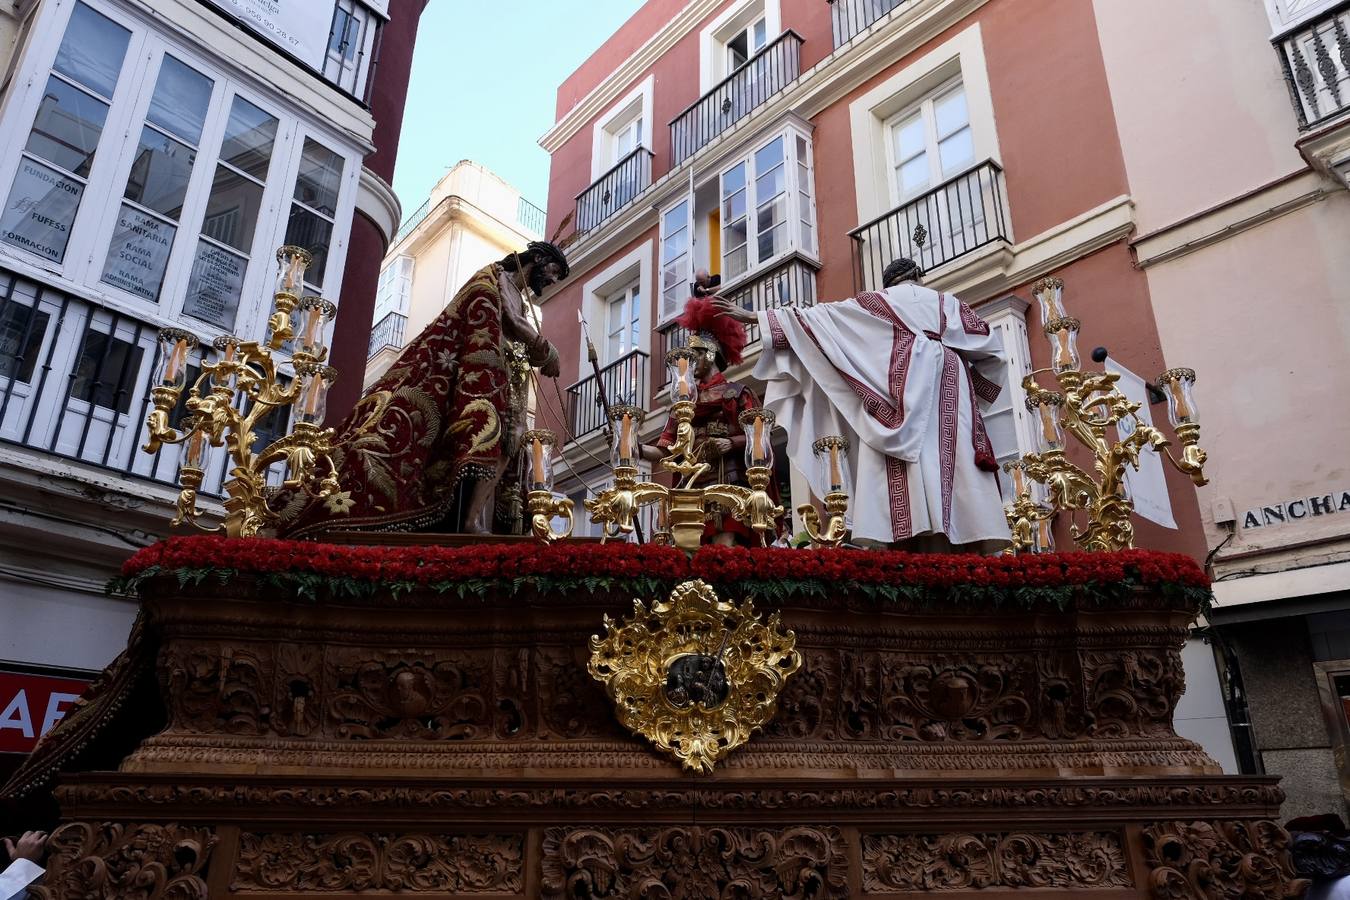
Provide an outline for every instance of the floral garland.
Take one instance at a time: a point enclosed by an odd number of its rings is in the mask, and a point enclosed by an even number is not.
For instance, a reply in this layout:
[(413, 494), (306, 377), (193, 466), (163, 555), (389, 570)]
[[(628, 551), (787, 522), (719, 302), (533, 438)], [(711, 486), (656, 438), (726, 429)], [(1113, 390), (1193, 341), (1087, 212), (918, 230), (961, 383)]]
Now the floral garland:
[(1075, 600), (1091, 603), (1119, 599), (1142, 587), (1202, 608), (1209, 607), (1209, 579), (1193, 558), (1180, 554), (1141, 550), (1094, 554), (1076, 552), (1000, 557), (965, 554), (915, 554), (898, 551), (704, 547), (691, 557), (675, 547), (626, 543), (493, 543), (458, 547), (341, 545), (315, 542), (194, 536), (168, 539), (136, 552), (109, 586), (110, 592), (135, 593), (143, 581), (161, 575), (174, 575), (183, 583), (251, 575), (300, 599), (328, 596), (370, 597), (424, 590), (486, 599), (522, 591), (623, 591), (645, 595), (661, 593), (692, 577), (754, 597), (780, 600), (796, 595), (829, 597), (852, 593), (894, 601), (907, 600), (929, 605), (975, 603), (1029, 607), (1047, 603), (1062, 607)]

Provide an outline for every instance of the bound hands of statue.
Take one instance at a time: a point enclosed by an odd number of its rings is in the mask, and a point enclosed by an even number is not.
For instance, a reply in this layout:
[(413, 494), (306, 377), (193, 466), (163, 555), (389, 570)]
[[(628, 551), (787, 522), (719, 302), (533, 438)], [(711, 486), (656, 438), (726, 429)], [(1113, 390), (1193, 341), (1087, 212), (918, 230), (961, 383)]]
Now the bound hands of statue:
[(34, 863), (38, 862), (43, 852), (47, 839), (47, 833), (36, 831), (27, 831), (16, 842), (6, 837), (3, 842), (5, 850), (9, 856), (11, 862), (22, 858)]
[(730, 438), (718, 437), (707, 439), (703, 446), (703, 455), (706, 460), (713, 460), (719, 458), (729, 452), (733, 446)]
[(754, 323), (757, 319), (756, 313), (719, 296), (714, 296), (711, 303), (718, 313), (743, 323)]

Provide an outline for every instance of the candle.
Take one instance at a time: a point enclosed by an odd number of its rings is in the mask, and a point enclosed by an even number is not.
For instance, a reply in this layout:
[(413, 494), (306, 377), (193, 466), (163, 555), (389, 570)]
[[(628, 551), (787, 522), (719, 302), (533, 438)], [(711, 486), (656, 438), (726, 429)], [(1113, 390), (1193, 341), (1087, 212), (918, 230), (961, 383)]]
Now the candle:
[(1074, 366), (1074, 362), (1070, 347), (1070, 333), (1068, 328), (1062, 328), (1056, 332), (1056, 336), (1059, 350), (1056, 362), (1056, 366), (1061, 370), (1066, 370), (1070, 369)]
[(1010, 469), (1013, 476), (1014, 484), (1014, 495), (1019, 496), (1026, 490), (1024, 470), (1021, 465), (1013, 465)]
[(831, 492), (843, 491), (842, 474), (839, 457), (839, 445), (832, 442), (829, 448), (830, 457), (829, 461), (830, 469)]
[(1042, 430), (1042, 437), (1046, 447), (1056, 447), (1060, 440), (1055, 427), (1055, 407), (1046, 404), (1038, 407), (1039, 414)]
[(200, 468), (204, 455), (206, 438), (204, 432), (200, 430), (195, 430), (190, 437), (186, 455), (185, 466)]
[(532, 439), (532, 482), (537, 490), (544, 484), (544, 469), (543, 444), (537, 436)]
[(1174, 379), (1169, 382), (1169, 387), (1174, 399), (1176, 418), (1178, 422), (1184, 422), (1189, 420), (1192, 416), (1192, 411), (1186, 401), (1185, 393), (1183, 383), (1180, 379)]
[(690, 394), (688, 378), (688, 359), (682, 357), (677, 361), (678, 369), (679, 392), (680, 398), (688, 398)]
[(631, 443), (632, 429), (632, 418), (630, 413), (625, 412), (622, 417), (621, 423), (620, 442), (620, 458), (623, 460), (630, 460), (633, 456)]
[(756, 465), (762, 465), (765, 459), (764, 446), (764, 419), (757, 415), (754, 419), (753, 432), (753, 438), (752, 459)]
[(290, 263), (286, 275), (283, 286), (285, 290), (293, 293), (296, 292), (298, 277), (298, 271), (301, 264), (300, 256), (293, 254), (290, 258)]
[(322, 378), (317, 372), (313, 375), (307, 391), (304, 409), (305, 415), (315, 415), (318, 408), (322, 386)]
[(316, 305), (308, 309), (308, 316), (306, 326), (301, 345), (303, 347), (313, 347), (315, 343), (315, 338), (321, 319), (321, 311), (320, 307)]
[(1044, 551), (1051, 549), (1053, 545), (1051, 531), (1050, 523), (1048, 519), (1041, 519), (1037, 521), (1038, 533), (1038, 549)]
[(167, 363), (163, 379), (167, 382), (174, 381), (185, 361), (187, 352), (187, 338), (179, 338), (176, 342)]
[(225, 344), (222, 361), (226, 363), (233, 362), (237, 351), (237, 344), (230, 342)]

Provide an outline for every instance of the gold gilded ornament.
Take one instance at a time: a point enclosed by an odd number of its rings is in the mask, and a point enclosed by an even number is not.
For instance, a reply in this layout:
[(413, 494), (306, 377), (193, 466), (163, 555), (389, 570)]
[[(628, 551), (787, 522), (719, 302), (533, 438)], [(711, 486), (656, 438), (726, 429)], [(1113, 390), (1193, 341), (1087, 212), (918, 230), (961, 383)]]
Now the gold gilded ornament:
[(738, 605), (719, 599), (709, 584), (697, 579), (677, 585), (667, 601), (654, 600), (650, 608), (636, 599), (632, 616), (620, 624), (605, 615), (606, 635), (591, 637), (589, 673), (606, 687), (620, 722), (692, 771), (709, 774), (720, 759), (749, 740), (751, 734), (771, 720), (782, 685), (802, 665), (793, 632), (783, 628), (776, 612), (762, 619), (748, 599)]

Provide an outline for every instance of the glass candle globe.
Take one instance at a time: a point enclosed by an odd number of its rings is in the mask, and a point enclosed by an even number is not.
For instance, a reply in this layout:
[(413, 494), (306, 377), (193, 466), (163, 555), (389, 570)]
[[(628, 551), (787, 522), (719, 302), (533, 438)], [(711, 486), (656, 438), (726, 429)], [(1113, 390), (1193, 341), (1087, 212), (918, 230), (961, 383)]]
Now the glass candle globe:
[(556, 436), (552, 431), (545, 429), (535, 429), (526, 432), (523, 436), (524, 447), (528, 455), (528, 466), (530, 491), (553, 491), (553, 453), (556, 443)]
[(774, 460), (774, 452), (771, 437), (771, 433), (775, 423), (775, 416), (771, 411), (761, 408), (744, 411), (738, 419), (746, 435), (745, 460), (746, 467), (772, 467)]
[(180, 390), (185, 386), (189, 353), (198, 346), (198, 339), (191, 333), (179, 328), (164, 328), (159, 331), (158, 340), (160, 351), (155, 381), (158, 386), (168, 387)]
[(819, 482), (824, 485), (829, 493), (846, 493), (850, 490), (851, 478), (849, 459), (849, 442), (840, 435), (828, 435), (820, 437), (812, 446), (813, 453), (817, 461)]
[(1029, 394), (1026, 400), (1026, 407), (1036, 418), (1038, 438), (1042, 451), (1056, 451), (1064, 449), (1064, 434), (1060, 421), (1060, 410), (1064, 402), (1062, 395), (1048, 391), (1034, 391)]
[(1167, 396), (1168, 413), (1169, 419), (1174, 428), (1183, 424), (1198, 424), (1198, 410), (1194, 396), (1194, 387), (1196, 375), (1193, 369), (1185, 368), (1173, 368), (1167, 370), (1157, 377), (1157, 383)]
[(304, 248), (288, 245), (278, 249), (276, 256), (278, 263), (278, 271), (274, 293), (287, 295), (293, 298), (299, 298), (303, 292), (304, 276), (312, 260), (311, 254)]
[(611, 463), (613, 467), (637, 467), (639, 459), (639, 443), (638, 434), (645, 417), (645, 411), (636, 406), (621, 404), (611, 407), (610, 412), (611, 433), (613, 437)]

